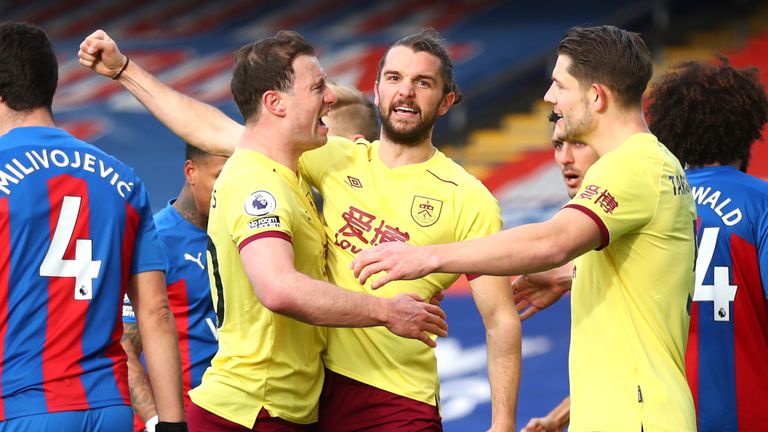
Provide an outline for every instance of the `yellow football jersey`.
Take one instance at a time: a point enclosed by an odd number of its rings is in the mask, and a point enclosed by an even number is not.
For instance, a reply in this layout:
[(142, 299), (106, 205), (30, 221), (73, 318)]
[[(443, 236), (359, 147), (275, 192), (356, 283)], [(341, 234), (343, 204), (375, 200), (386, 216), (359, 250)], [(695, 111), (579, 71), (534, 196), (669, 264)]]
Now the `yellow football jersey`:
[(572, 294), (572, 324), (569, 362), (571, 397), (571, 431), (640, 431), (642, 425), (645, 432), (664, 431), (694, 431), (696, 426), (693, 400), (686, 380), (684, 358), (690, 317), (689, 310), (694, 284), (695, 238), (694, 226), (696, 217), (695, 205), (682, 168), (676, 158), (652, 134), (635, 134), (614, 150), (604, 155), (588, 170), (578, 194), (565, 206), (583, 211), (597, 223), (603, 235), (603, 248), (590, 252), (577, 259)]
[[(415, 293), (427, 299), (453, 283), (458, 276), (447, 274), (433, 274), (419, 280), (393, 282), (373, 292), (369, 283), (361, 287), (348, 266), (361, 250), (386, 241), (404, 241), (414, 245), (425, 245), (458, 241), (485, 236), (499, 231), (501, 226), (500, 210), (497, 201), (482, 184), (439, 151), (429, 161), (389, 169), (378, 157), (379, 142), (352, 141), (332, 137), (324, 147), (305, 153), (300, 160), (300, 169), (312, 184), (317, 187), (324, 199), (323, 212), (328, 240), (328, 265), (331, 282), (347, 289), (383, 297), (392, 297), (400, 293)], [(401, 338), (382, 327), (329, 329), (325, 365), (335, 372), (384, 390), (430, 404), (436, 405), (438, 381), (434, 351), (419, 341)]]
[(213, 246), (209, 246), (209, 275), (219, 323), (219, 349), (203, 377), (201, 385), (189, 392), (192, 402), (215, 414), (246, 427), (252, 427), (261, 408), (265, 408), (271, 416), (302, 424), (316, 422), (319, 396), (324, 378), (320, 355), (325, 345), (326, 330), (272, 312), (261, 304), (250, 284), (242, 265), (239, 250), (249, 242), (267, 236), (283, 238), (292, 242), (296, 269), (314, 278), (325, 280), (325, 235), (314, 206), (308, 185), (293, 171), (257, 152), (238, 148), (226, 163), (214, 186), (207, 230)]

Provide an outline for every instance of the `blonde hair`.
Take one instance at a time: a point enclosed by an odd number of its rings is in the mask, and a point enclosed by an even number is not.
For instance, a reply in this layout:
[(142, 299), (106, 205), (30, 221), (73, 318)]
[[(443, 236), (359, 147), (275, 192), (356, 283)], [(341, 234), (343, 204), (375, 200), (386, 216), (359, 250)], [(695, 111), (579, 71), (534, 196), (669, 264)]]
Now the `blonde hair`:
[(370, 142), (378, 139), (379, 129), (376, 112), (376, 108), (372, 101), (356, 88), (329, 82), (328, 85), (336, 96), (337, 100), (331, 107), (330, 122), (331, 134), (354, 139), (361, 136)]

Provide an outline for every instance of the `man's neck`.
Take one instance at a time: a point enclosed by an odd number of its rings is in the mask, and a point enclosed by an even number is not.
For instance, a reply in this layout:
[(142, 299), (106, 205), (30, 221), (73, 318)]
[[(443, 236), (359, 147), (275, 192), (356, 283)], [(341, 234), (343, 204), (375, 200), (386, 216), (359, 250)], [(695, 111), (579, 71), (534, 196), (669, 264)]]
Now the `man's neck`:
[(433, 145), (430, 137), (420, 143), (414, 146), (405, 145), (396, 143), (382, 136), (379, 152), (379, 158), (387, 167), (392, 168), (400, 166), (425, 162), (432, 158), (437, 150)]
[(297, 170), (298, 160), (302, 152), (293, 145), (289, 137), (284, 134), (277, 128), (269, 127), (264, 124), (257, 123), (253, 125), (246, 125), (240, 140), (236, 147), (243, 148), (259, 152), (276, 162), (287, 167), (296, 173)]
[(185, 184), (179, 195), (172, 205), (182, 217), (184, 219), (188, 222), (206, 231), (208, 218), (202, 215), (197, 208), (193, 195), (188, 185), (185, 182)]
[(0, 136), (4, 135), (13, 129), (21, 127), (31, 127), (35, 126), (50, 127), (55, 127), (51, 112), (46, 108), (36, 108), (30, 111), (26, 111), (22, 112), (13, 110), (3, 103), (0, 103)]
[(633, 135), (640, 133), (650, 133), (641, 110), (633, 111), (627, 110), (604, 115), (599, 119), (600, 123), (589, 135), (584, 137), (584, 142), (589, 143), (592, 148), (601, 156), (617, 148), (629, 138)]

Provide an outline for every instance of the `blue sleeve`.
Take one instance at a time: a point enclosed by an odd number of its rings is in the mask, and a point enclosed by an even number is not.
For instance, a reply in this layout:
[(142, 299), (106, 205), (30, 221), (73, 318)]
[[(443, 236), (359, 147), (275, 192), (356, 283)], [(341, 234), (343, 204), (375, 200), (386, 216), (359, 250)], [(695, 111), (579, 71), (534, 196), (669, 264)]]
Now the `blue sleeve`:
[(132, 203), (138, 215), (139, 221), (137, 229), (134, 248), (134, 252), (131, 265), (131, 274), (135, 274), (149, 271), (158, 270), (165, 271), (165, 265), (161, 247), (156, 230), (149, 203), (149, 197), (143, 185), (137, 177), (136, 181), (135, 198)]
[(757, 227), (757, 237), (756, 241), (758, 264), (761, 277), (762, 285), (765, 297), (768, 298), (768, 206), (765, 206)]

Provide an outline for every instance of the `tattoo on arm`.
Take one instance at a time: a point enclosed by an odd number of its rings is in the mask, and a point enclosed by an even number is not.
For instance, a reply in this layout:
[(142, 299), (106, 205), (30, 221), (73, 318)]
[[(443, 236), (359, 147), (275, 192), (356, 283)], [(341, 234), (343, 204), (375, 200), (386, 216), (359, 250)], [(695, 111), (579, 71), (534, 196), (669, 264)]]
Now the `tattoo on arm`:
[(135, 411), (144, 421), (156, 415), (157, 413), (152, 391), (146, 372), (140, 362), (140, 355), (142, 351), (142, 346), (139, 334), (137, 323), (124, 323), (124, 332), (121, 342), (128, 358), (128, 377), (130, 392), (131, 402)]

